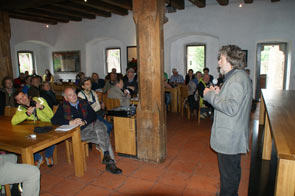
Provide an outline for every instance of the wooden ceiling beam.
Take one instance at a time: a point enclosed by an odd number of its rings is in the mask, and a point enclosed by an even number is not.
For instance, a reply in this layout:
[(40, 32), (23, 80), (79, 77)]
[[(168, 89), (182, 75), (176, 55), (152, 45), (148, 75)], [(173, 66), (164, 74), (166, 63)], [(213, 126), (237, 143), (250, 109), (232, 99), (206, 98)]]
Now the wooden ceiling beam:
[(271, 2), (279, 2), (281, 0), (271, 0)]
[(253, 0), (244, 0), (244, 2), (248, 4), (253, 3)]
[(80, 17), (90, 19), (95, 19), (96, 17), (96, 16), (92, 14), (88, 14), (83, 12), (78, 11), (74, 11), (69, 9), (60, 8), (56, 6), (52, 5), (47, 5), (49, 6), (45, 6), (37, 8), (38, 9), (46, 11), (49, 11), (54, 13), (63, 14), (71, 16)]
[(184, 8), (184, 0), (165, 0), (165, 3), (172, 6), (172, 7), (176, 9), (183, 10)]
[(79, 0), (73, 0), (72, 2), (77, 4), (82, 5), (99, 9), (104, 10), (108, 12), (111, 12), (115, 14), (122, 15), (120, 16), (128, 15), (128, 10), (115, 6), (108, 4), (107, 3), (95, 0), (87, 0), (87, 2), (86, 2)]
[(99, 16), (107, 17), (111, 17), (111, 12), (106, 12), (106, 11), (95, 8), (89, 7), (83, 5), (79, 5), (69, 2), (63, 2), (65, 3), (58, 4), (54, 4), (54, 6), (71, 10), (82, 12), (87, 14), (88, 13), (93, 14)]
[(49, 16), (48, 15), (33, 13), (35, 12), (31, 12), (20, 10), (16, 10), (18, 11), (12, 11), (8, 13), (15, 14), (24, 15), (34, 18), (34, 17), (37, 18), (47, 20), (54, 20), (58, 22), (64, 23), (68, 23), (70, 21), (67, 19), (61, 18)]
[(206, 0), (188, 0), (195, 5), (200, 8), (204, 8), (206, 5)]
[(41, 23), (53, 25), (57, 24), (57, 21), (51, 20), (44, 20), (39, 18), (26, 16), (27, 15), (15, 14), (9, 13), (9, 17), (12, 18), (23, 20), (27, 20), (29, 21)]
[(47, 11), (35, 9), (36, 8), (31, 8), (33, 9), (27, 9), (21, 10), (29, 13), (32, 13), (37, 14), (50, 17), (60, 19), (75, 21), (82, 21), (82, 17), (78, 17), (70, 16), (63, 14), (59, 14)]
[(102, 1), (109, 4), (123, 8), (123, 9), (132, 10), (132, 0), (100, 0)]
[(82, 17), (70, 16), (64, 14), (60, 14), (48, 11), (40, 10), (33, 8), (31, 9), (27, 9), (21, 10), (27, 12), (41, 15), (50, 17), (60, 19), (75, 21), (82, 21)]
[(228, 5), (229, 1), (227, 0), (216, 0), (221, 6), (225, 6)]
[(14, 10), (19, 9), (34, 8), (46, 5), (53, 3), (63, 2), (66, 0), (0, 0), (0, 10)]

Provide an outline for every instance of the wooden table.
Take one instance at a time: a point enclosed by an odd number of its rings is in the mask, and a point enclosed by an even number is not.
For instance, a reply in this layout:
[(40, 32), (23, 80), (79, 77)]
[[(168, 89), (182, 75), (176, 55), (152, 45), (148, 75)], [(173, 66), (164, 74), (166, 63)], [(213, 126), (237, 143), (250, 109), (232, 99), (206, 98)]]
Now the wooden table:
[(135, 156), (137, 155), (136, 140), (136, 133), (135, 116), (129, 117), (120, 117), (114, 116), (114, 126), (115, 146), (115, 151), (118, 153), (122, 154)]
[(174, 87), (176, 88), (165, 88), (165, 92), (170, 92), (171, 96), (171, 108), (172, 112), (177, 112), (178, 110), (177, 111), (178, 106), (177, 108), (178, 104), (177, 106), (178, 100), (178, 87)]
[(84, 175), (83, 162), (83, 158), (82, 154), (81, 143), (80, 128), (78, 127), (66, 132), (52, 131), (42, 134), (37, 134), (37, 139), (31, 139), (27, 136), (34, 133), (33, 131), (35, 126), (51, 126), (51, 123), (48, 123), (36, 121), (36, 124), (32, 121), (25, 121), (16, 126), (11, 125), (11, 117), (0, 116), (0, 149), (14, 153), (21, 154), (22, 159), (22, 163), (34, 165), (33, 154), (50, 146), (58, 143), (67, 139), (72, 138), (73, 146), (73, 150), (75, 169), (75, 174), (78, 178)]
[(259, 124), (264, 125), (263, 151), (262, 158), (265, 160), (271, 160), (272, 142), (273, 139), (276, 148), (278, 160), (277, 167), (276, 182), (275, 191), (275, 195), (280, 196), (294, 196), (295, 192), (295, 123), (295, 91), (269, 90), (263, 89), (261, 97), (260, 116), (260, 120)]

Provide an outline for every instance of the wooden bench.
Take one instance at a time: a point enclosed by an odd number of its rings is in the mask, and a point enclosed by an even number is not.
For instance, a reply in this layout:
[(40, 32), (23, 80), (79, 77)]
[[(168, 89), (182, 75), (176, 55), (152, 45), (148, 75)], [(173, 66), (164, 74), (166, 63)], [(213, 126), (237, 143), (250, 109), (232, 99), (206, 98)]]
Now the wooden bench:
[(264, 126), (263, 151), (262, 155), (262, 159), (267, 160), (271, 160), (272, 144), (273, 139), (275, 146), (278, 160), (277, 164), (275, 192), (275, 195), (280, 196), (294, 196), (295, 192), (295, 122), (295, 91), (271, 90), (263, 89), (261, 95), (260, 116), (260, 120), (259, 124)]

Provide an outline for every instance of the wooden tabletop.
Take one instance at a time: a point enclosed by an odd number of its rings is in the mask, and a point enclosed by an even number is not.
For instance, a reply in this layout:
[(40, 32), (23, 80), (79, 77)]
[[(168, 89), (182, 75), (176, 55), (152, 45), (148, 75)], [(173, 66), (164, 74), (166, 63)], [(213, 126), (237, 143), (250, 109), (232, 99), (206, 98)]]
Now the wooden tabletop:
[(79, 177), (84, 176), (83, 162), (83, 158), (81, 144), (80, 128), (77, 127), (69, 131), (63, 132), (59, 131), (55, 131), (56, 126), (53, 126), (53, 130), (47, 133), (37, 134), (35, 140), (28, 137), (30, 134), (34, 134), (34, 127), (39, 126), (52, 126), (51, 123), (36, 121), (37, 122), (27, 120), (23, 122), (18, 125), (11, 125), (11, 117), (0, 116), (0, 149), (16, 153), (21, 155), (22, 159), (22, 163), (30, 164), (34, 164), (33, 154), (50, 146), (56, 144), (69, 138), (72, 138), (75, 169), (75, 175)]
[(281, 158), (295, 160), (295, 91), (271, 90), (263, 89), (262, 94), (266, 108), (266, 112), (268, 116), (270, 122), (270, 126), (272, 137), (275, 143), (276, 149), (279, 157)]

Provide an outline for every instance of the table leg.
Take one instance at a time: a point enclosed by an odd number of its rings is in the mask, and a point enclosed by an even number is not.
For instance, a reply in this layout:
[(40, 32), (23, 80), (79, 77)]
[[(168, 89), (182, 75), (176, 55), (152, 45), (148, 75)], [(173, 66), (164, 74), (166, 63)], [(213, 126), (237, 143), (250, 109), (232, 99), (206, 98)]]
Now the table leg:
[(73, 132), (72, 140), (73, 146), (74, 163), (75, 169), (75, 175), (78, 177), (80, 177), (84, 175), (83, 161), (82, 148), (81, 150), (82, 146), (80, 133), (80, 129), (78, 128), (76, 128), (77, 130)]
[(259, 125), (264, 125), (265, 121), (264, 123), (265, 117), (265, 105), (264, 100), (262, 96), (262, 94), (260, 100), (261, 100), (260, 105), (260, 110), (259, 121)]
[(278, 196), (282, 196), (280, 195), (287, 196), (294, 196), (295, 194), (295, 162), (294, 160), (290, 160), (282, 159), (279, 158), (278, 160), (277, 171), (276, 180), (275, 191), (275, 195)]
[(272, 143), (271, 133), (269, 123), (268, 115), (265, 115), (265, 122), (264, 133), (263, 144), (263, 148), (262, 159), (267, 160), (271, 160)]
[(22, 163), (27, 164), (29, 164), (34, 165), (34, 161), (32, 149), (31, 148), (27, 148), (23, 150), (21, 155), (22, 157)]
[(177, 97), (177, 89), (173, 89), (171, 92), (171, 102), (172, 112), (177, 112), (177, 100), (178, 102)]

